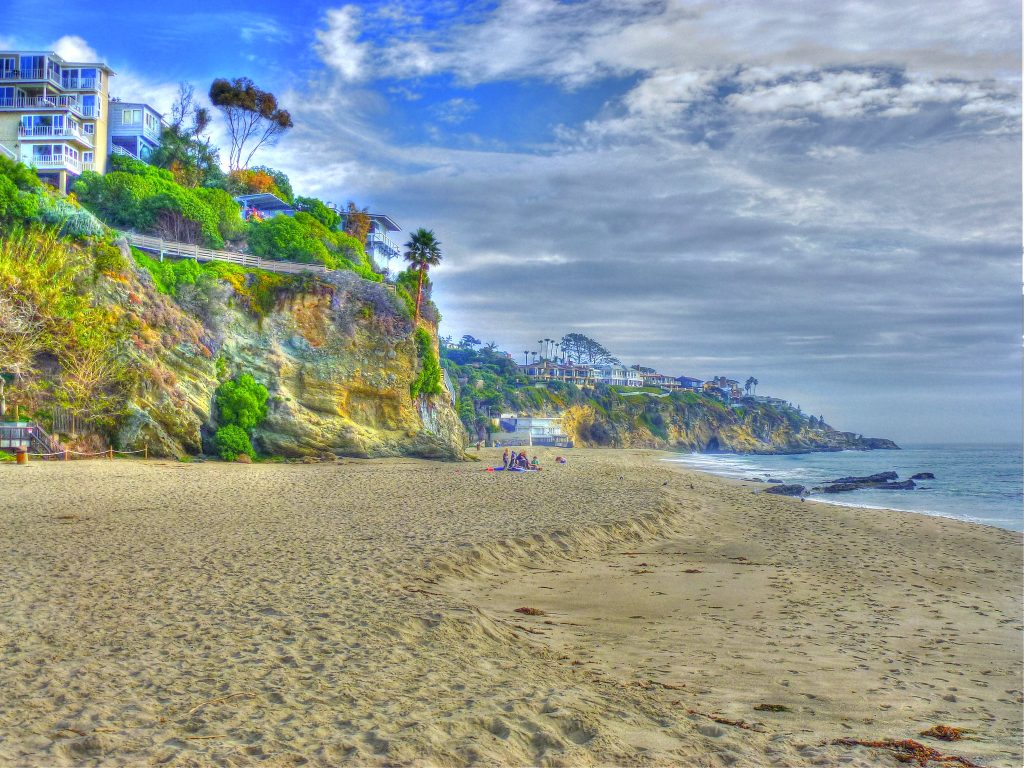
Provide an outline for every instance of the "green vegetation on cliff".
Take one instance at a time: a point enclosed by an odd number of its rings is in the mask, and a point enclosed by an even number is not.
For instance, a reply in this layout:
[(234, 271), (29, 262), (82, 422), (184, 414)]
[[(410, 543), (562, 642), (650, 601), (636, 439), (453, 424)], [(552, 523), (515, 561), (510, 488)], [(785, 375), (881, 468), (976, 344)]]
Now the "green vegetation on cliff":
[[(322, 275), (284, 275), (217, 262), (201, 265), (189, 260), (160, 262), (132, 249), (69, 197), (41, 187), (30, 170), (16, 164), (0, 165), (3, 225), (0, 229), (0, 371), (8, 380), (6, 402), (52, 431), (60, 416), (60, 439), (71, 447), (102, 446), (136, 449), (147, 443), (152, 455), (263, 453), (284, 456), (335, 454), (366, 456), (407, 455), (442, 458), (462, 457), (466, 437), (442, 388), (431, 327), (420, 328), (429, 344), (414, 335), (412, 312), (400, 292), (381, 285), (379, 275), (361, 277), (359, 268)], [(266, 386), (267, 398), (255, 398), (266, 419), (217, 416), (218, 387), (222, 406), (231, 399), (226, 381), (247, 372)], [(65, 209), (95, 223), (100, 235), (71, 233), (59, 222), (48, 224), (39, 211)], [(345, 233), (331, 233), (334, 243), (345, 243)]]

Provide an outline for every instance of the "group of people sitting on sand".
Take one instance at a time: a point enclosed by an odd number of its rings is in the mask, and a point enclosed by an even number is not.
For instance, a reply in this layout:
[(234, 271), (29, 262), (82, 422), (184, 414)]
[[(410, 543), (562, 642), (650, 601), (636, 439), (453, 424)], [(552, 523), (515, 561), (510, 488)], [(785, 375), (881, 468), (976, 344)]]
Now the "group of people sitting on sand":
[(532, 469), (539, 470), (539, 462), (535, 455), (532, 460), (528, 460), (526, 450), (522, 451), (518, 454), (511, 452), (506, 448), (503, 453), (502, 459), (504, 469)]

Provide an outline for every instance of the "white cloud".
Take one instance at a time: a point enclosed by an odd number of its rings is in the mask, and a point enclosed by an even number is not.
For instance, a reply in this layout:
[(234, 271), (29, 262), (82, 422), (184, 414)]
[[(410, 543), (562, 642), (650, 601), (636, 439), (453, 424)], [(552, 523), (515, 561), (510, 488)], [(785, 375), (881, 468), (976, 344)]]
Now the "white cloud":
[(103, 61), (99, 55), (82, 37), (74, 35), (66, 35), (51, 44), (51, 49), (64, 59), (70, 62), (85, 62), (89, 63)]
[(359, 8), (353, 5), (347, 5), (340, 8), (328, 10), (325, 15), (326, 28), (316, 31), (316, 50), (322, 61), (347, 81), (358, 81), (364, 74), (364, 63), (369, 49), (367, 45), (357, 42), (359, 35)]

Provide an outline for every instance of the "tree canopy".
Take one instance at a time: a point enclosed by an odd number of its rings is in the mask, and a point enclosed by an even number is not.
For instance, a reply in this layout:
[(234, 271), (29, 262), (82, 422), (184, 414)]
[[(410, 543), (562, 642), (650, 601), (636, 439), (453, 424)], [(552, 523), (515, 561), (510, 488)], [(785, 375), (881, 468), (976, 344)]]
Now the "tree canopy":
[(227, 120), (231, 144), (229, 156), (229, 169), (234, 170), (246, 168), (257, 150), (262, 146), (274, 144), (284, 132), (294, 126), (290, 113), (278, 105), (275, 95), (256, 86), (250, 78), (243, 77), (230, 80), (218, 78), (210, 86), (209, 97), (214, 106), (221, 110)]
[(618, 359), (614, 356), (601, 344), (595, 340), (582, 334), (573, 332), (563, 336), (559, 343), (565, 357), (568, 362), (577, 364), (594, 365), (618, 363)]
[(424, 277), (429, 268), (438, 265), (442, 260), (440, 244), (433, 231), (421, 227), (414, 232), (409, 240), (405, 245), (406, 251), (403, 256), (410, 264), (411, 268), (418, 273), (417, 292), (414, 322), (419, 320), (422, 297), (422, 285)]

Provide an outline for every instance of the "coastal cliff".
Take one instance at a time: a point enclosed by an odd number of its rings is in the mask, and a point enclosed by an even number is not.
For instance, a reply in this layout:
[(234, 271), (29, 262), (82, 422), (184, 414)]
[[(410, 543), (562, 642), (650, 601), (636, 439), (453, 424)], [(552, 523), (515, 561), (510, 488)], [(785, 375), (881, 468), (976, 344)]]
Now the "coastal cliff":
[(253, 432), (253, 445), (264, 454), (291, 457), (327, 454), (366, 457), (402, 455), (454, 459), (463, 455), (464, 435), (449, 398), (443, 395), (413, 397), (409, 389), (420, 367), (410, 321), (398, 299), (382, 284), (364, 280), (349, 271), (316, 278), (234, 273), (180, 288), (176, 299), (156, 293), (150, 274), (136, 266), (132, 273), (145, 287), (146, 301), (140, 311), (159, 314), (165, 340), (154, 346), (155, 362), (152, 373), (135, 392), (130, 405), (131, 414), (118, 429), (118, 442), (127, 447), (147, 442), (169, 456), (211, 451), (213, 393), (221, 381), (245, 371), (265, 385), (270, 393), (268, 418)]
[(578, 444), (588, 446), (650, 447), (701, 452), (781, 454), (849, 450), (898, 449), (890, 439), (866, 438), (855, 433), (838, 431), (821, 421), (811, 419), (791, 406), (775, 403), (760, 403), (751, 398), (733, 409), (711, 399), (691, 393), (676, 393), (661, 398), (644, 396), (634, 397), (612, 396), (610, 406), (599, 409), (591, 405), (573, 406), (563, 412), (564, 429)]
[(489, 346), (481, 349), (442, 345), (442, 359), (452, 381), (456, 382), (458, 413), (472, 440), (483, 440), (495, 426), (491, 414), (503, 412), (524, 416), (561, 417), (563, 432), (578, 446), (665, 449), (704, 452), (777, 454), (849, 450), (899, 449), (890, 439), (868, 437), (835, 429), (821, 417), (811, 416), (781, 399), (747, 396), (729, 404), (710, 393), (679, 390), (670, 393), (658, 388), (633, 388), (602, 385), (583, 387), (560, 381), (537, 382), (524, 375), (510, 357)]
[[(7, 390), (7, 399), (59, 434), (64, 445), (83, 449), (110, 444), (127, 452), (147, 446), (151, 455), (176, 457), (215, 452), (215, 392), (222, 382), (247, 372), (268, 389), (267, 417), (252, 433), (253, 447), (264, 456), (295, 457), (334, 455), (367, 457), (400, 456), (458, 459), (464, 455), (465, 433), (442, 387), (439, 394), (413, 396), (411, 388), (422, 366), (409, 310), (391, 288), (344, 270), (322, 276), (280, 275), (225, 264), (157, 263), (125, 246), (25, 237), (25, 251), (11, 260), (48, 332), (26, 362), (24, 372)], [(46, 283), (31, 272), (44, 257), (56, 273), (71, 275), (66, 286), (78, 303), (73, 313), (34, 297), (32, 291), (44, 291)], [(59, 413), (76, 413), (74, 427), (61, 426)], [(436, 345), (436, 326), (422, 323)], [(87, 377), (89, 360), (95, 360), (95, 375)], [(98, 350), (90, 359), (88, 339)], [(95, 326), (87, 335), (80, 329)]]

